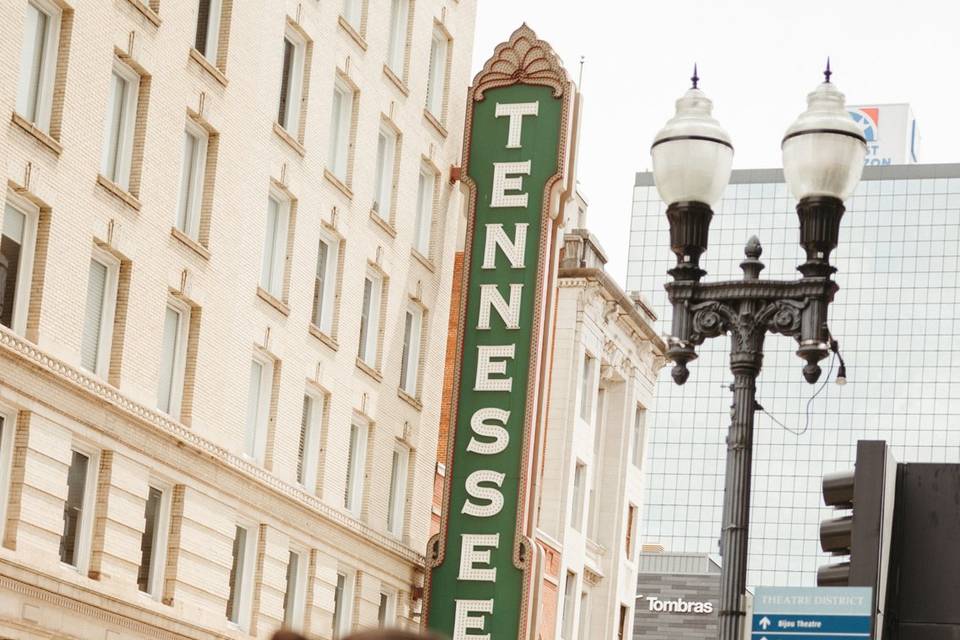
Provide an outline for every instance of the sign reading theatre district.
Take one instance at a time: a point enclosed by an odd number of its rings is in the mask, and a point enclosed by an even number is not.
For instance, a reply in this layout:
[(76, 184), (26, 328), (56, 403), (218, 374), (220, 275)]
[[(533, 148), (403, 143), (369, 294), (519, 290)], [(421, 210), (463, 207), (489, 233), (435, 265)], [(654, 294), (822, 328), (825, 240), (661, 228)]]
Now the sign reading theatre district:
[(799, 588), (757, 587), (753, 601), (753, 616), (751, 634), (753, 640), (854, 640), (858, 638), (870, 638), (872, 619), (872, 589), (868, 587), (839, 587)]
[(462, 179), (470, 191), (456, 365), (441, 530), (429, 543), (425, 627), (456, 640), (513, 640), (527, 637), (532, 621), (531, 592), (537, 588), (537, 550), (527, 531), (536, 430), (543, 386), (544, 333), (550, 310), (556, 251), (555, 218), (564, 181), (573, 87), (554, 52), (524, 25), (499, 47), (475, 79), (468, 95)]

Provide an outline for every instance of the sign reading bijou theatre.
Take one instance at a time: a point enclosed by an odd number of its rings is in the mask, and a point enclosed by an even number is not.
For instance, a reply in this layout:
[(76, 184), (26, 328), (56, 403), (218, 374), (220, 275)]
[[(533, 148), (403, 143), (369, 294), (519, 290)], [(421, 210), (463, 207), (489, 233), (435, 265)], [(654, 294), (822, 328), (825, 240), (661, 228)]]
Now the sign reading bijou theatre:
[(514, 640), (528, 635), (532, 619), (530, 594), (536, 588), (535, 547), (526, 530), (531, 490), (531, 465), (542, 385), (544, 328), (548, 317), (555, 251), (557, 198), (563, 186), (573, 88), (555, 53), (525, 25), (499, 46), (476, 78), (468, 94), (463, 179), (470, 192), (454, 389), (441, 531), (429, 544), (425, 626), (457, 640)]

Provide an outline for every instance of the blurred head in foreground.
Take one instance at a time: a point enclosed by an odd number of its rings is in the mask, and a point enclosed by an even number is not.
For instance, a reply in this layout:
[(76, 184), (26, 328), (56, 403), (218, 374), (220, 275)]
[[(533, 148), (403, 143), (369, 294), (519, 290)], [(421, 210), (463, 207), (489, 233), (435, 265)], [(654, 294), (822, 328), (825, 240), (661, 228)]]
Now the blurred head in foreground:
[[(430, 634), (424, 634), (402, 630), (391, 630), (379, 629), (381, 630), (362, 631), (344, 638), (343, 640), (444, 640), (441, 636)], [(272, 640), (308, 640), (305, 636), (295, 632), (287, 630), (280, 630), (273, 635)]]

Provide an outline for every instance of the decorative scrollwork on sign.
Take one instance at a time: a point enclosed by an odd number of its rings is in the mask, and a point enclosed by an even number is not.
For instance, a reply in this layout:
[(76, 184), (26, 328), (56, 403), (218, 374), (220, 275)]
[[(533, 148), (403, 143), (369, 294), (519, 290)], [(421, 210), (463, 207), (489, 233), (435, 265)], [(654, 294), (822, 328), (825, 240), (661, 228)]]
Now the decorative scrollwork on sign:
[(543, 85), (551, 87), (555, 97), (561, 96), (570, 81), (559, 58), (547, 42), (538, 39), (535, 33), (524, 23), (511, 36), (508, 42), (498, 45), (493, 56), (474, 79), (474, 99), (478, 101), (482, 100), (487, 89), (519, 82), (532, 85)]

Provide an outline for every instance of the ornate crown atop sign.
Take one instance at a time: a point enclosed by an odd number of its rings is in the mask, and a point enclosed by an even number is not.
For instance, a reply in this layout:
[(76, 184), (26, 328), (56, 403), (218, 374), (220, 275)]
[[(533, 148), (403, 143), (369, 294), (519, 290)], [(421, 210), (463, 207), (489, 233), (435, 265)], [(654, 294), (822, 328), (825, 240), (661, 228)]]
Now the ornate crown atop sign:
[(547, 42), (538, 39), (534, 31), (524, 23), (521, 27), (514, 31), (509, 40), (497, 46), (494, 53), (474, 79), (473, 98), (477, 101), (483, 100), (484, 92), (488, 89), (520, 82), (533, 85), (543, 85), (552, 87), (554, 97), (560, 97), (569, 83), (569, 79), (560, 59)]

